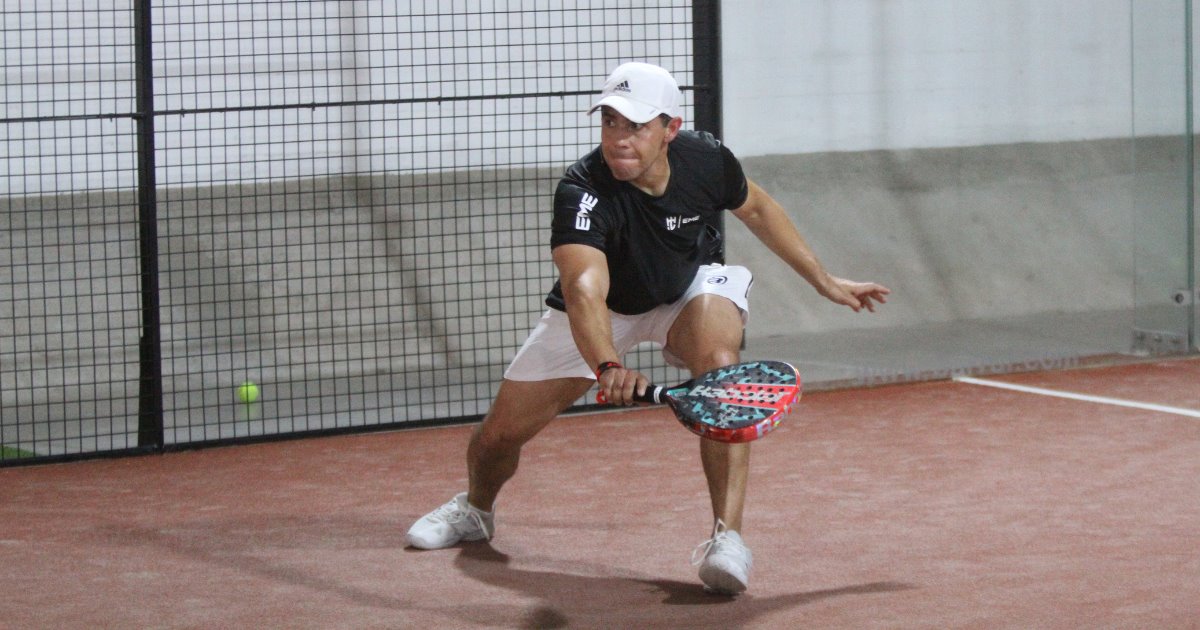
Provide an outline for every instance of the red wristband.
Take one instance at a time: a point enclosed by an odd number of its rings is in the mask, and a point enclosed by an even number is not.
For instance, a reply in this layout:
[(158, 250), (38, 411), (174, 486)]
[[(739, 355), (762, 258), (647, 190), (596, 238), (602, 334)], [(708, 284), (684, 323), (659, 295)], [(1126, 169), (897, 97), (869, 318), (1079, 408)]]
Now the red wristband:
[(619, 368), (624, 368), (620, 363), (613, 361), (607, 361), (599, 364), (596, 369), (595, 375), (598, 380), (603, 373), (610, 369)]

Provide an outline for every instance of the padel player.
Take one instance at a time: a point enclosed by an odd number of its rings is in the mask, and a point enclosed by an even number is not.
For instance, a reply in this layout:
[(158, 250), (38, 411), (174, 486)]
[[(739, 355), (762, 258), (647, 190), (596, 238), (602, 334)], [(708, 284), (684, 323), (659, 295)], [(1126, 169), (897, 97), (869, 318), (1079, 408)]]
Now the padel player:
[[(722, 265), (719, 224), (722, 211), (729, 210), (764, 244), (827, 299), (857, 311), (885, 301), (889, 290), (879, 284), (854, 282), (828, 275), (782, 207), (746, 176), (734, 155), (709, 133), (681, 130), (681, 93), (674, 78), (663, 68), (643, 63), (625, 63), (611, 73), (590, 113), (600, 112), (601, 145), (567, 169), (555, 192), (550, 244), (559, 279), (547, 296), (547, 310), (507, 369), (492, 406), (471, 437), (467, 451), (469, 489), (416, 522), (407, 533), (408, 544), (423, 549), (445, 548), (461, 541), (490, 539), (494, 532), (494, 504), (501, 487), (516, 473), (521, 447), (597, 382), (610, 404), (631, 404), (634, 391), (644, 391), (649, 379), (619, 363), (626, 352), (643, 341), (659, 344), (668, 363), (697, 374), (738, 362), (752, 276), (745, 267)], [(746, 590), (753, 556), (740, 535), (751, 445), (700, 439), (701, 457), (714, 515), (713, 534), (693, 555), (706, 589), (730, 595)]]

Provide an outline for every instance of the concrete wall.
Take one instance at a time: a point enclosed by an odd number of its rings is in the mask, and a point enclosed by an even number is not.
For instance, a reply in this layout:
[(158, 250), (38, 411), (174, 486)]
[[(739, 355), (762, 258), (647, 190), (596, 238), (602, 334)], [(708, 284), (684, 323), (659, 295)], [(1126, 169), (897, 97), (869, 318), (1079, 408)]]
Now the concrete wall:
[(136, 211), (136, 202), (133, 193), (98, 193), (54, 196), (6, 198), (0, 202), (0, 327), (0, 388), (7, 403), (26, 395), (45, 396), (45, 389), (79, 381), (81, 372), (117, 382), (136, 377), (140, 314)]
[[(543, 309), (542, 298), (555, 275), (546, 244), (550, 199), (559, 169), (290, 180), (259, 185), (162, 189), (159, 198), (164, 377), (172, 441), (477, 414), (485, 411), (502, 370)], [(1137, 140), (1139, 171), (1133, 172), (1132, 142), (1121, 140), (745, 157), (745, 171), (783, 203), (831, 272), (850, 278), (878, 280), (896, 291), (893, 299), (878, 315), (856, 315), (826, 301), (763, 249), (736, 219), (728, 219), (728, 258), (757, 274), (748, 336), (751, 347), (779, 352), (778, 338), (871, 329), (887, 334), (895, 352), (910, 352), (890, 336), (934, 324), (1052, 315), (1059, 321), (1087, 322), (1090, 313), (1134, 310), (1138, 277), (1164, 277), (1178, 262), (1178, 232), (1167, 222), (1144, 222), (1130, 211), (1138, 190), (1148, 191), (1169, 208), (1180, 140)], [(101, 436), (132, 436), (136, 421), (139, 315), (136, 207), (128, 193), (9, 199), (1, 206), (0, 319), (15, 326), (0, 333), (1, 409), (24, 426), (3, 425), (2, 441), (42, 452), (64, 452), (83, 419), (100, 416)], [(248, 423), (231, 392), (247, 377), (264, 386), (263, 404)], [(29, 440), (30, 432), (54, 436), (53, 449)], [(791, 349), (800, 356), (813, 357), (808, 345)]]
[(917, 323), (1132, 308), (1134, 253), (1130, 143), (1123, 141), (1086, 142), (756, 157), (744, 160), (746, 172), (789, 209), (804, 235), (833, 274), (854, 279), (879, 281), (895, 291), (895, 298), (878, 314), (869, 318), (829, 304), (762, 248), (736, 220), (730, 219), (730, 261), (743, 261), (757, 272), (751, 335), (779, 335), (863, 327), (909, 326)]
[[(161, 190), (160, 260), (165, 357), (237, 357), (218, 367), (317, 370), (333, 374), (365, 369), (406, 370), (434, 366), (502, 364), (542, 308), (542, 297), (555, 275), (546, 245), (549, 202), (558, 171), (545, 169), (484, 174), (325, 178), (252, 185)], [(1130, 141), (1091, 142), (750, 157), (743, 160), (747, 173), (781, 201), (833, 274), (879, 281), (896, 290), (896, 298), (879, 317), (856, 317), (825, 302), (754, 239), (736, 219), (729, 218), (729, 261), (748, 265), (757, 273), (752, 336), (1014, 316), (1132, 308), (1134, 259)], [(25, 350), (46, 353), (103, 344), (107, 322), (134, 332), (138, 319), (135, 207), (131, 196), (76, 196), (44, 199), (37, 213), (9, 204), (10, 243), (39, 243), (45, 247), (6, 249), (8, 284), (19, 289), (6, 304), (18, 312), (16, 334), (34, 343)], [(7, 357), (15, 353), (14, 337), (3, 337)], [(18, 281), (22, 268), (39, 275)], [(50, 206), (76, 209), (50, 213)], [(181, 364), (167, 373), (189, 371)]]
[[(274, 379), (503, 364), (540, 310), (541, 295), (552, 272), (541, 237), (542, 215), (555, 176), (547, 171), (494, 172), (490, 178), (476, 179), (453, 174), (412, 177), (352, 177), (294, 181), (261, 187), (227, 187), (171, 191), (163, 196), (162, 276), (165, 356), (189, 360), (202, 355), (201, 348), (234, 358), (225, 367)], [(171, 372), (190, 371), (182, 364)]]

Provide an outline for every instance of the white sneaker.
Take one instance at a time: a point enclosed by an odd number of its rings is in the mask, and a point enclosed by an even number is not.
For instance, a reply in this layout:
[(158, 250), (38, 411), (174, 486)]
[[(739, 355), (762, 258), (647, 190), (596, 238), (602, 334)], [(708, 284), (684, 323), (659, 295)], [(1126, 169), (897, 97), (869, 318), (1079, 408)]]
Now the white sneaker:
[(749, 575), (753, 565), (753, 558), (750, 550), (736, 531), (727, 529), (724, 523), (718, 519), (714, 527), (713, 537), (697, 546), (692, 555), (692, 565), (699, 565), (699, 576), (707, 591), (720, 594), (735, 595), (744, 592), (748, 585)]
[(463, 492), (455, 496), (452, 500), (415, 522), (405, 536), (409, 545), (422, 549), (439, 549), (452, 546), (461, 541), (473, 541), (490, 539), (494, 532), (494, 513), (481, 511), (467, 502), (467, 493)]

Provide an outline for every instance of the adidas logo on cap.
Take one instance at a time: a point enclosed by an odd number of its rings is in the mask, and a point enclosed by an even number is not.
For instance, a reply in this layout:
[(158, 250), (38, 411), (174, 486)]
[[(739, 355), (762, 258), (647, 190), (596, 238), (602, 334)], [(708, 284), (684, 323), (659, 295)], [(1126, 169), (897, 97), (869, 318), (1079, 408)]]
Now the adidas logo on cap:
[(601, 98), (592, 105), (589, 114), (605, 106), (611, 107), (631, 121), (644, 124), (659, 115), (666, 114), (673, 118), (679, 117), (682, 94), (674, 78), (663, 68), (642, 62), (629, 62), (619, 66), (610, 74), (601, 91)]

